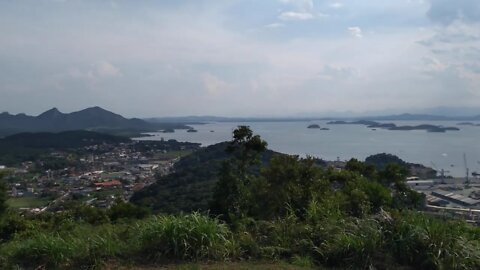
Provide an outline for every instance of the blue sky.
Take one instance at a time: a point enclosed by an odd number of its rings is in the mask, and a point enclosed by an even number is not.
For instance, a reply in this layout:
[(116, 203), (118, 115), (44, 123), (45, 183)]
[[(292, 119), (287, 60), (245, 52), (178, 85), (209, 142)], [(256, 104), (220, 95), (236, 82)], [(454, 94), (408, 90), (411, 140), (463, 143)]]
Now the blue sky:
[(125, 1), (35, 0), (25, 1), (5, 0), (0, 3), (0, 110), (36, 114), (52, 107), (68, 112), (96, 105), (129, 116), (205, 115), (250, 116), (326, 115), (338, 112), (399, 112), (439, 106), (470, 107), (480, 105), (480, 0), (363, 0), (311, 0), (213, 1), (209, 0), (175, 1)]

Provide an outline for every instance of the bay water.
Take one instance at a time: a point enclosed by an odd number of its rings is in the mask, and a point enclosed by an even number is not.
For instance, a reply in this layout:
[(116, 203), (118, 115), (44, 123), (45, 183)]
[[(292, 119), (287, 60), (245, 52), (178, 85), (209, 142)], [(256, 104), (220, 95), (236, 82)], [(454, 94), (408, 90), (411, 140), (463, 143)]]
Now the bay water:
[[(239, 125), (246, 125), (268, 142), (269, 148), (275, 151), (303, 156), (309, 155), (327, 160), (348, 160), (352, 158), (363, 160), (370, 155), (381, 153), (390, 153), (398, 156), (408, 162), (419, 163), (433, 168), (448, 170), (447, 175), (458, 177), (465, 176), (464, 152), (467, 158), (467, 165), (471, 172), (475, 171), (480, 172), (480, 127), (470, 126), (457, 126), (458, 122), (448, 121), (436, 121), (432, 122), (418, 121), (388, 121), (400, 125), (410, 125), (429, 124), (453, 127), (459, 127), (461, 131), (448, 131), (444, 133), (427, 132), (422, 130), (406, 131), (392, 131), (384, 129), (373, 130), (363, 125), (328, 125), (326, 121), (286, 121), (284, 122), (244, 122), (240, 123), (224, 122), (216, 122), (198, 125), (190, 125), (199, 132), (188, 132), (184, 130), (177, 130), (173, 133), (150, 133), (152, 137), (136, 138), (140, 140), (152, 140), (171, 139), (199, 143), (206, 146), (224, 141), (231, 140), (233, 130)], [(312, 124), (316, 124), (331, 130), (310, 129), (306, 127)]]

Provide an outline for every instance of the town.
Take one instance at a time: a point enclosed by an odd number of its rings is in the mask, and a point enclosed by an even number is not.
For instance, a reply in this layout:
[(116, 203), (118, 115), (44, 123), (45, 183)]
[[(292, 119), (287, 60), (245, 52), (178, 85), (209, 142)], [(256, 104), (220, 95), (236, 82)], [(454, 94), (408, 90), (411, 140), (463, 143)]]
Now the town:
[(9, 197), (8, 202), (10, 206), (19, 210), (35, 213), (60, 210), (72, 203), (81, 203), (100, 208), (108, 208), (117, 200), (128, 201), (134, 192), (152, 184), (156, 178), (169, 173), (174, 163), (182, 156), (186, 155), (199, 148), (200, 144), (190, 143), (180, 143), (173, 140), (161, 141), (131, 141), (123, 143), (106, 143), (90, 145), (74, 149), (52, 151), (38, 159), (22, 162), (14, 166), (1, 165), (0, 169), (8, 173), (5, 178)]

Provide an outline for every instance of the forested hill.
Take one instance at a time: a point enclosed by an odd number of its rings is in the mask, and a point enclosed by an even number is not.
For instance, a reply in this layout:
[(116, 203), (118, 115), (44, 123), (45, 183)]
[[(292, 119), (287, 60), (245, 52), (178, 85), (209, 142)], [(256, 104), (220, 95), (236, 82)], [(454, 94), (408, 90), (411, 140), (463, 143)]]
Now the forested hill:
[(63, 113), (55, 108), (49, 110), (37, 116), (31, 116), (23, 114), (13, 115), (5, 112), (0, 114), (0, 136), (5, 136), (17, 133), (26, 132), (57, 132), (71, 130), (86, 130), (101, 131), (107, 133), (121, 133), (139, 131), (155, 131), (160, 129), (173, 128), (189, 128), (183, 124), (167, 123), (150, 123), (140, 119), (134, 118), (129, 119), (99, 107), (92, 107), (80, 111), (69, 113)]
[(82, 130), (78, 130), (76, 131), (68, 131), (57, 133), (42, 132), (36, 133), (21, 133), (13, 135), (0, 139), (0, 164), (5, 165), (13, 165), (24, 161), (35, 160), (42, 155), (47, 153), (52, 149), (58, 150), (67, 149), (75, 149), (81, 147), (106, 143), (109, 144), (113, 144), (125, 142), (130, 142), (129, 138)]
[[(172, 213), (177, 213), (182, 211), (187, 212), (199, 210), (207, 210), (209, 202), (212, 196), (215, 184), (217, 183), (219, 172), (223, 160), (230, 156), (226, 151), (227, 142), (217, 144), (213, 145), (197, 151), (192, 154), (182, 158), (174, 166), (174, 173), (163, 177), (159, 177), (156, 183), (134, 194), (131, 200), (133, 203), (151, 208), (157, 211)], [(268, 150), (262, 154), (261, 161), (266, 164), (274, 155), (283, 155), (269, 150)]]
[(41, 149), (46, 148), (76, 148), (91, 145), (107, 143), (111, 144), (116, 143), (129, 142), (130, 139), (123, 137), (82, 130), (75, 131), (67, 131), (56, 133), (43, 132), (33, 133), (21, 133), (8, 136), (0, 140), (0, 147), (5, 148), (21, 147), (24, 148), (37, 148)]
[[(164, 176), (158, 178), (156, 183), (135, 193), (130, 201), (141, 206), (147, 207), (159, 212), (170, 213), (188, 212), (200, 210), (201, 211), (208, 209), (208, 204), (213, 194), (214, 188), (217, 183), (222, 161), (230, 157), (226, 150), (229, 142), (224, 142), (204, 148), (180, 159), (174, 166), (174, 173)], [(407, 170), (412, 175), (417, 175), (423, 178), (430, 178), (437, 173), (433, 170), (418, 164), (408, 163), (393, 155), (383, 153), (371, 156), (366, 159), (366, 164), (372, 165), (379, 171), (384, 170), (387, 164), (396, 164)], [(267, 164), (274, 155), (287, 155), (267, 150), (261, 157), (263, 165)], [(327, 165), (323, 160), (316, 160), (317, 164), (325, 168)]]

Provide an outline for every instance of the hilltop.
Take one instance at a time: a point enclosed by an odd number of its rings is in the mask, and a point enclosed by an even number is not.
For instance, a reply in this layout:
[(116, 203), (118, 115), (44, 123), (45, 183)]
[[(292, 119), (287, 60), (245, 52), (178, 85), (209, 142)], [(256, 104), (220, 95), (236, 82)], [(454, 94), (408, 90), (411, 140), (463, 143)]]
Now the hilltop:
[[(175, 164), (173, 169), (174, 173), (164, 176), (158, 177), (158, 181), (146, 188), (134, 194), (131, 201), (140, 205), (150, 207), (156, 211), (175, 213), (183, 211), (187, 212), (208, 209), (208, 203), (211, 199), (214, 187), (218, 180), (218, 175), (222, 162), (230, 156), (225, 150), (228, 144), (227, 142), (217, 144), (212, 145), (191, 154), (182, 158)], [(262, 162), (267, 164), (273, 155), (283, 155), (269, 150), (262, 154)]]

